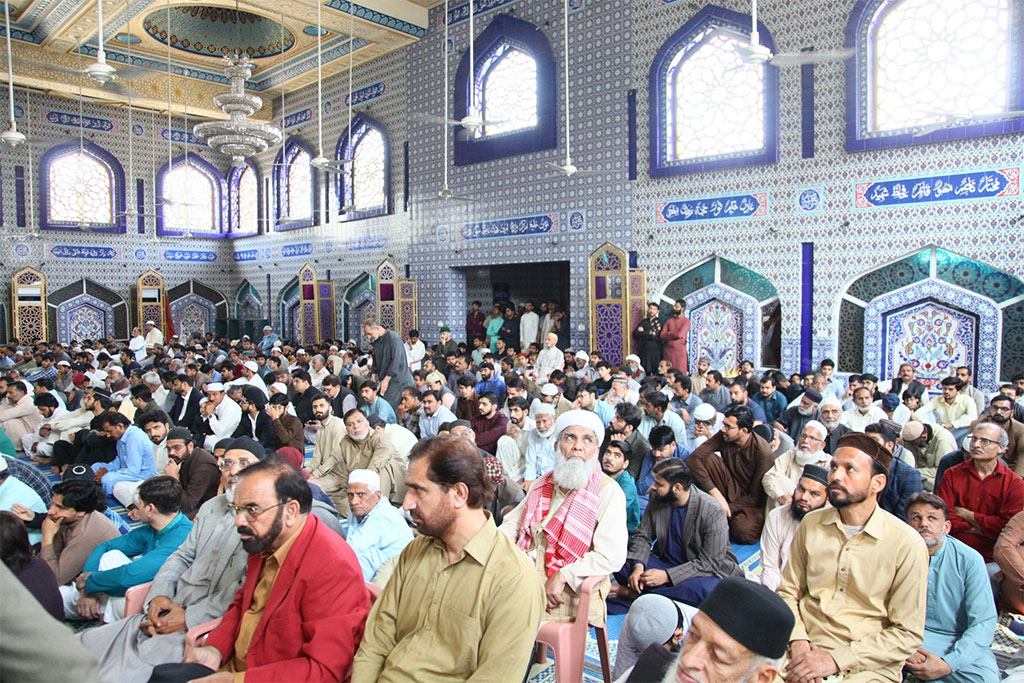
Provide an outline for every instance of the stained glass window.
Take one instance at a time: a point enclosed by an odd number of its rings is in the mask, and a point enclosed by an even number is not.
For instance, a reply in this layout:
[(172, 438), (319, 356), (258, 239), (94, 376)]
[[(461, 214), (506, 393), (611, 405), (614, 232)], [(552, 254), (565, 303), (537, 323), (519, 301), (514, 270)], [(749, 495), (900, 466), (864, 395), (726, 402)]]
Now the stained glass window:
[(1008, 110), (1010, 77), (1012, 12), (1010, 0), (937, 1), (933, 0), (903, 0), (889, 6), (879, 18), (871, 45), (873, 70), (869, 75), (873, 105), (869, 119), (869, 129), (876, 131), (895, 130), (939, 122), (952, 115), (967, 116)]
[(237, 232), (248, 234), (256, 234), (258, 230), (258, 183), (255, 171), (247, 165), (237, 177), (237, 188), (235, 213), (236, 221), (235, 228)]
[(535, 127), (538, 121), (537, 82), (537, 62), (527, 51), (506, 41), (498, 45), (483, 62), (476, 83), (476, 98), (483, 120), (496, 122), (477, 131), (478, 136), (498, 135)]
[(48, 222), (53, 223), (83, 223), (107, 225), (114, 223), (113, 177), (109, 168), (99, 160), (84, 150), (77, 149), (52, 160), (48, 170)]
[(694, 49), (679, 51), (669, 68), (666, 83), (669, 100), (666, 148), (672, 161), (691, 160), (705, 157), (761, 149), (765, 143), (764, 108), (764, 66), (745, 63), (736, 48), (750, 39), (735, 32), (719, 28), (712, 28), (692, 42)]
[(306, 151), (300, 149), (294, 155), (289, 162), (287, 169), (287, 201), (286, 214), (292, 220), (310, 220), (312, 216), (312, 182), (311, 157)]
[(202, 171), (190, 163), (183, 163), (165, 173), (162, 178), (160, 195), (166, 199), (162, 206), (164, 231), (170, 231), (194, 234), (220, 232), (215, 212), (215, 193), (211, 179)]
[(385, 146), (383, 137), (380, 131), (372, 127), (367, 127), (365, 134), (358, 141), (354, 152), (352, 169), (354, 193), (354, 206), (356, 210), (365, 211), (385, 205)]

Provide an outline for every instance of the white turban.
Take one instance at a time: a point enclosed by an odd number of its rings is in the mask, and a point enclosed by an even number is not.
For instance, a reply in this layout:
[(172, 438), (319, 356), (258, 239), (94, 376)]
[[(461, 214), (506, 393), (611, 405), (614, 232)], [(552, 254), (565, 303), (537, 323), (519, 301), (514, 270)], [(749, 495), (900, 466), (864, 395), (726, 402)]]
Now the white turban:
[(828, 430), (820, 421), (816, 420), (810, 420), (805, 424), (804, 429), (810, 427), (818, 430), (819, 436), (820, 438), (825, 439), (828, 437)]
[(554, 416), (555, 414), (555, 410), (553, 405), (544, 403), (537, 401), (534, 405), (532, 411), (534, 419), (537, 416), (542, 414)]
[(370, 492), (375, 492), (380, 491), (380, 478), (379, 474), (371, 470), (361, 469), (351, 471), (348, 480), (348, 485), (359, 483), (366, 485)]
[(285, 384), (280, 382), (273, 382), (269, 388), (269, 389), (274, 391), (278, 393), (287, 394), (287, 388)]
[(573, 409), (565, 412), (557, 418), (554, 428), (554, 433), (559, 436), (562, 431), (571, 426), (581, 426), (590, 429), (595, 433), (598, 446), (603, 443), (605, 430), (603, 423), (599, 417), (594, 412), (580, 409)]

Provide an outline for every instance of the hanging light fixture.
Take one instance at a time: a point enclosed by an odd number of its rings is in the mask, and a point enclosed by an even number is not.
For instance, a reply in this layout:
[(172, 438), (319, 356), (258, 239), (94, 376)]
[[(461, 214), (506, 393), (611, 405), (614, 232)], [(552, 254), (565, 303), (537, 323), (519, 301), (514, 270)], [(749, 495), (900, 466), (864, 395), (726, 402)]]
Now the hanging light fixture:
[[(279, 143), (283, 138), (283, 132), (273, 125), (255, 122), (248, 118), (261, 109), (263, 103), (261, 97), (245, 92), (245, 82), (251, 77), (254, 66), (239, 44), (235, 51), (224, 56), (225, 72), (231, 83), (231, 90), (214, 96), (214, 104), (230, 117), (227, 121), (211, 121), (198, 124), (193, 128), (193, 134), (216, 151), (232, 158), (231, 165), (235, 167), (244, 167), (247, 158), (264, 151), (271, 145)], [(236, 23), (240, 29), (240, 15), (236, 1)]]

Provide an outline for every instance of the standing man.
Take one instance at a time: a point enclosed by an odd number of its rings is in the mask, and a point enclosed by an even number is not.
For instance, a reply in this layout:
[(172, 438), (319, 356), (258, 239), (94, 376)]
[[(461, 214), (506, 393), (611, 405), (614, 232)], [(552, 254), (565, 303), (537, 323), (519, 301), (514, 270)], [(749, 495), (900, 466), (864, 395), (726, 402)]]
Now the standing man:
[(854, 433), (843, 436), (833, 456), (829, 478), (828, 497), (833, 507), (808, 514), (798, 527), (778, 592), (797, 618), (790, 642), (790, 659), (782, 674), (790, 681), (813, 681), (839, 673), (845, 683), (860, 681), (901, 681), (904, 663), (923, 642), (927, 591), (927, 552), (921, 536), (877, 505), (876, 498), (885, 485), (887, 468), (883, 464), (883, 447), (867, 435)]
[[(677, 369), (684, 374), (688, 372), (688, 336), (690, 328), (690, 320), (685, 316), (686, 302), (682, 299), (678, 299), (673, 306), (673, 316), (666, 320), (661, 330), (660, 337), (665, 343), (663, 354), (664, 358), (670, 362), (673, 368)], [(646, 366), (652, 368), (658, 366)]]
[(404, 508), (409, 512), (420, 534), (403, 550), (393, 574), (372, 609), (352, 672), (353, 683), (442, 679), (451, 680), (520, 680), (525, 676), (544, 605), (542, 581), (526, 556), (496, 529), (490, 515), (483, 510), (494, 494), (477, 448), (461, 437), (443, 436), (422, 441), (411, 451)]
[(165, 341), (163, 333), (157, 328), (155, 322), (151, 320), (145, 322), (145, 340), (147, 348), (151, 349), (158, 346), (163, 346)]
[(539, 317), (535, 311), (534, 303), (531, 299), (524, 303), (525, 310), (520, 318), (519, 327), (519, 347), (522, 352), (528, 352), (530, 344), (538, 342), (538, 337), (540, 322)]
[(481, 310), (482, 303), (479, 301), (473, 301), (471, 304), (471, 311), (467, 314), (466, 321), (466, 329), (467, 339), (471, 340), (475, 338), (479, 335), (483, 335), (486, 329), (485, 322), (485, 317)]
[(364, 332), (373, 342), (373, 372), (379, 385), (379, 394), (394, 408), (398, 406), (404, 389), (414, 386), (402, 340), (396, 332), (383, 328), (376, 319), (371, 317), (364, 321)]
[(408, 339), (405, 344), (406, 359), (409, 367), (410, 373), (415, 371), (421, 369), (423, 359), (426, 353), (425, 345), (420, 339), (420, 334), (418, 330), (414, 329), (409, 331), (408, 335)]
[(662, 324), (659, 318), (659, 307), (657, 303), (651, 301), (647, 307), (647, 315), (637, 326), (633, 332), (633, 336), (637, 346), (643, 367), (653, 371), (657, 366), (662, 357), (662, 344), (661, 340)]

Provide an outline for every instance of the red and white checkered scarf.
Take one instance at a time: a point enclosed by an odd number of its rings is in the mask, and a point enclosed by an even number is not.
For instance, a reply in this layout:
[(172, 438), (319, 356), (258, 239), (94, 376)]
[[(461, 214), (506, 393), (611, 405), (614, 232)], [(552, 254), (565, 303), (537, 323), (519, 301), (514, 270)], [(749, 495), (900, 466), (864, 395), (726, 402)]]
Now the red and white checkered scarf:
[[(585, 486), (572, 491), (563, 502), (543, 530), (547, 540), (545, 565), (548, 578), (563, 567), (581, 559), (590, 548), (597, 521), (601, 479), (601, 472), (596, 468)], [(544, 519), (549, 512), (555, 485), (552, 472), (547, 472), (531, 489), (526, 498), (525, 507), (520, 523), (517, 546), (527, 552), (533, 544), (532, 527)]]

